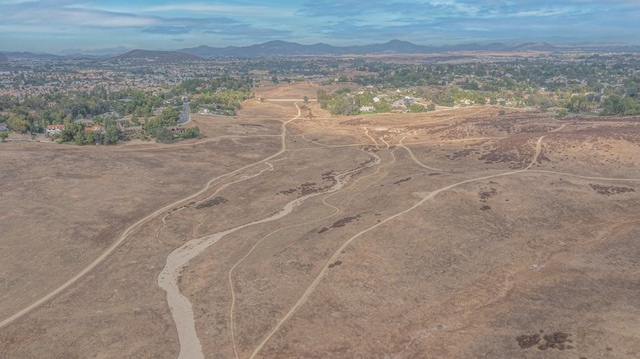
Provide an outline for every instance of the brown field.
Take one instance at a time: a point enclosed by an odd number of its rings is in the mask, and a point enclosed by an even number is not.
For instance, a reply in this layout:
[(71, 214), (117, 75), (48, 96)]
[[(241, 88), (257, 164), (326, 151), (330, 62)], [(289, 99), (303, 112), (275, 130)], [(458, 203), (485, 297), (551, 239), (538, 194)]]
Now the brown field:
[[(235, 118), (192, 115), (204, 136), (197, 140), (167, 145), (139, 142), (111, 147), (24, 143), (0, 143), (0, 289), (0, 358), (176, 358), (180, 351), (179, 330), (158, 279), (170, 253), (188, 242), (191, 248), (210, 240), (178, 273), (178, 287), (193, 307), (195, 331), (206, 358), (640, 358), (640, 218), (640, 122), (638, 118), (556, 118), (550, 115), (489, 107), (475, 107), (426, 113), (332, 117), (312, 103), (248, 101)], [(259, 88), (266, 99), (314, 97), (316, 87), (301, 83)], [(279, 212), (295, 199), (301, 200), (290, 212)]]

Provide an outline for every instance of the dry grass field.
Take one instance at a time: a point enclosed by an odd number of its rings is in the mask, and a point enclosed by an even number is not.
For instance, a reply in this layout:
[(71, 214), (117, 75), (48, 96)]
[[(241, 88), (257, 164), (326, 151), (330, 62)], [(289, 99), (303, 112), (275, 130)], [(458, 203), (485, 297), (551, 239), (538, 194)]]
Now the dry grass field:
[(260, 88), (267, 102), (248, 100), (236, 118), (193, 115), (204, 137), (169, 145), (139, 142), (109, 147), (82, 147), (37, 143), (0, 143), (0, 249), (0, 358), (289, 358), (640, 358), (640, 218), (640, 118), (556, 118), (551, 115), (490, 107), (475, 107), (426, 113), (331, 117), (315, 103), (273, 102), (267, 100), (312, 97), (316, 89), (307, 83)]

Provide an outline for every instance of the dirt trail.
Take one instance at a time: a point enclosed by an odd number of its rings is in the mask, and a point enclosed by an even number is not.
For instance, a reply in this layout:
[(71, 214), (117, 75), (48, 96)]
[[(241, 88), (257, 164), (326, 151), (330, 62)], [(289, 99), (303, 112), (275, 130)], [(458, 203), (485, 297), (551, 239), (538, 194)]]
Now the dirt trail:
[(178, 282), (182, 271), (189, 261), (197, 256), (203, 251), (227, 235), (251, 226), (280, 219), (286, 216), (307, 199), (330, 192), (338, 191), (345, 185), (355, 170), (336, 176), (336, 184), (326, 191), (309, 194), (291, 201), (285, 205), (283, 209), (271, 216), (235, 227), (230, 229), (190, 241), (175, 250), (167, 257), (166, 264), (158, 278), (158, 284), (167, 294), (167, 300), (177, 328), (181, 348), (179, 358), (187, 359), (196, 358), (204, 358), (201, 345), (195, 329), (195, 320), (191, 304), (187, 298), (180, 293)]
[(560, 131), (565, 128), (567, 124), (565, 123), (560, 126), (560, 127), (553, 130), (547, 131), (550, 132), (556, 132)]
[(541, 136), (538, 140), (536, 144), (535, 153), (530, 164), (524, 169), (527, 170), (529, 169), (537, 163), (538, 159), (539, 156), (542, 150), (542, 140), (543, 140), (545, 136)]
[[(229, 316), (230, 320), (230, 333), (232, 345), (234, 352), (235, 358), (239, 358), (235, 338), (235, 326), (234, 322), (235, 302), (235, 293), (232, 276), (234, 271), (261, 243), (274, 234), (287, 229), (310, 224), (324, 220), (334, 216), (341, 211), (340, 209), (326, 202), (327, 196), (322, 201), (324, 204), (334, 209), (334, 213), (328, 216), (312, 221), (288, 226), (280, 228), (268, 234), (255, 243), (253, 247), (237, 262), (233, 266), (228, 273), (228, 280), (232, 297)], [(281, 218), (285, 215), (289, 213), (299, 204), (310, 198), (323, 194), (339, 192), (349, 180), (351, 176), (363, 168), (357, 168), (335, 176), (336, 182), (331, 188), (324, 191), (307, 195), (299, 198), (291, 202), (297, 202), (296, 206), (292, 207), (288, 212), (275, 218), (269, 217), (265, 222)], [(376, 160), (368, 164), (366, 167), (371, 167), (380, 163), (380, 159), (374, 155)], [(245, 226), (247, 226), (264, 222), (255, 222)]]
[(364, 127), (361, 128), (363, 128), (365, 132), (365, 136), (366, 136), (373, 142), (375, 146), (378, 146), (378, 144), (376, 140), (369, 134), (369, 132), (368, 128)]
[[(158, 285), (167, 292), (167, 301), (177, 328), (180, 346), (179, 358), (204, 358), (201, 345), (195, 329), (195, 324), (193, 312), (190, 302), (180, 292), (178, 285), (178, 279), (183, 268), (191, 259), (226, 235), (249, 226), (277, 219), (289, 213), (300, 202), (296, 200), (287, 204), (283, 210), (270, 217), (207, 236), (191, 240), (175, 250), (167, 258), (165, 266), (158, 277)], [(256, 162), (224, 175), (228, 177), (250, 167), (264, 163), (280, 155), (286, 151), (286, 125), (299, 118), (302, 112), (296, 102), (297, 115), (281, 125), (281, 149), (276, 153), (260, 161)], [(209, 189), (214, 180), (211, 180), (205, 188), (196, 195), (200, 195)], [(238, 181), (246, 180), (252, 177), (244, 177)], [(193, 195), (189, 199), (197, 196)]]
[(228, 230), (192, 240), (173, 251), (167, 258), (165, 266), (158, 277), (158, 285), (166, 291), (168, 304), (178, 331), (180, 346), (179, 358), (190, 359), (204, 358), (201, 345), (195, 329), (195, 320), (191, 304), (188, 299), (180, 293), (178, 282), (182, 271), (189, 261), (197, 256), (203, 251), (227, 235), (251, 226), (276, 220), (287, 215), (308, 198), (318, 195), (320, 194), (316, 193), (299, 198), (286, 204), (283, 209), (271, 216), (235, 227)]
[(437, 171), (444, 171), (444, 170), (428, 166), (424, 164), (418, 160), (410, 149), (403, 144), (403, 140), (406, 138), (404, 136), (400, 141), (398, 147), (400, 147), (407, 151), (410, 156), (415, 163), (424, 168)]
[[(610, 178), (602, 177), (591, 177), (576, 175), (553, 171), (535, 170), (529, 170), (537, 162), (542, 149), (542, 143), (545, 136), (541, 136), (536, 143), (535, 153), (528, 167), (524, 169), (469, 179), (458, 182), (438, 189), (433, 191), (409, 208), (394, 215), (390, 216), (374, 225), (361, 231), (345, 241), (332, 255), (299, 299), (294, 305), (272, 330), (269, 334), (267, 334), (254, 350), (249, 358), (255, 358), (256, 356), (273, 336), (298, 310), (310, 297), (323, 278), (329, 268), (329, 264), (334, 263), (342, 253), (347, 246), (362, 235), (375, 229), (390, 221), (410, 212), (441, 193), (462, 185), (474, 182), (525, 173), (530, 173), (553, 174), (570, 176), (578, 178), (600, 180), (627, 181), (640, 181), (640, 179)], [(421, 163), (414, 159), (419, 164)]]
[(264, 159), (244, 166), (235, 170), (211, 179), (201, 190), (191, 195), (163, 207), (139, 220), (126, 229), (119, 238), (98, 257), (73, 277), (48, 294), (16, 313), (0, 322), (0, 328), (5, 326), (20, 318), (54, 297), (79, 280), (101, 263), (119, 247), (128, 237), (132, 231), (148, 221), (157, 217), (163, 213), (189, 200), (196, 198), (210, 189), (213, 183), (217, 181), (231, 176), (244, 170), (254, 166), (268, 161), (280, 155), (285, 151), (286, 145), (286, 125), (290, 122), (296, 120), (301, 114), (300, 109), (296, 102), (297, 114), (294, 118), (287, 121), (282, 124), (282, 131), (280, 135), (282, 142), (281, 150), (274, 154)]
[(137, 151), (152, 151), (166, 149), (173, 149), (183, 147), (190, 147), (197, 146), (211, 142), (220, 141), (226, 139), (231, 139), (242, 138), (242, 139), (258, 137), (281, 137), (280, 133), (271, 135), (223, 135), (211, 138), (187, 141), (183, 143), (165, 144), (161, 145), (155, 144), (132, 144), (124, 145), (123, 148), (109, 150), (112, 152), (130, 152), (134, 150)]
[(439, 194), (443, 192), (464, 184), (490, 179), (522, 173), (527, 171), (536, 162), (541, 151), (543, 135), (537, 141), (535, 154), (530, 165), (525, 169), (470, 179), (458, 182), (433, 191), (409, 208), (394, 215), (390, 216), (374, 225), (361, 231), (348, 239), (337, 249), (325, 264), (322, 269), (307, 288), (301, 297), (265, 338), (258, 345), (248, 359), (254, 359), (264, 346), (271, 338), (298, 310), (303, 305), (304, 305), (320, 283), (329, 268), (329, 264), (335, 262), (349, 244), (364, 234), (369, 232), (383, 225), (388, 222), (412, 211)]

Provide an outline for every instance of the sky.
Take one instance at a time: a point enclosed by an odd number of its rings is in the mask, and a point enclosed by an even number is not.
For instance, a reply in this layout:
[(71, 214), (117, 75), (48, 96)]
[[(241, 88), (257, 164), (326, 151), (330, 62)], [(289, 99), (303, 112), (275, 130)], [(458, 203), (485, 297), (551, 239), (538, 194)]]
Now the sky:
[(128, 49), (169, 50), (207, 45), (216, 47), (252, 45), (273, 40), (281, 40), (309, 44), (321, 42), (337, 46), (375, 44), (397, 39), (424, 45), (434, 45), (502, 42), (512, 44), (527, 42), (549, 42), (554, 44), (591, 43), (640, 44), (640, 0), (391, 0), (280, 0), (258, 1), (251, 0), (221, 1), (188, 0), (184, 1), (151, 0), (0, 0), (0, 51), (22, 51), (59, 53), (92, 52)]

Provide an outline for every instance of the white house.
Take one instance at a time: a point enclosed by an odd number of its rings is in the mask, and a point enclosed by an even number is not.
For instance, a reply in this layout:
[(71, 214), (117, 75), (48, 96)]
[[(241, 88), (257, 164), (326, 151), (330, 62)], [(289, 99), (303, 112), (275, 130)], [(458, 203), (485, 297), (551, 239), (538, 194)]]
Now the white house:
[(67, 128), (66, 127), (64, 124), (53, 124), (51, 125), (47, 125), (46, 128), (46, 134), (51, 135), (59, 134), (60, 133)]

